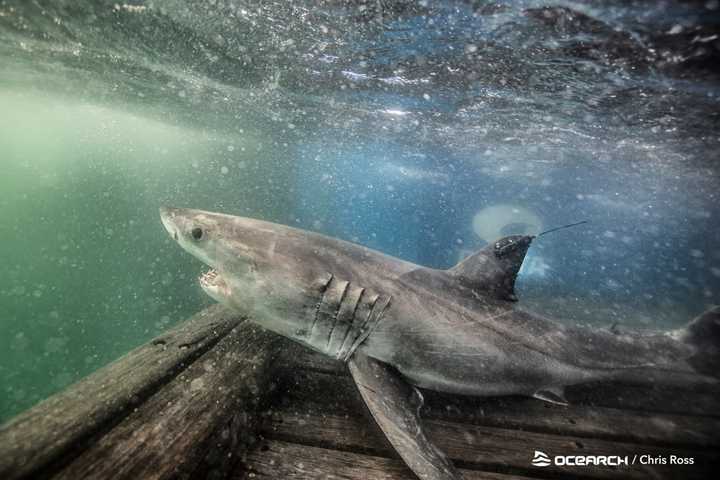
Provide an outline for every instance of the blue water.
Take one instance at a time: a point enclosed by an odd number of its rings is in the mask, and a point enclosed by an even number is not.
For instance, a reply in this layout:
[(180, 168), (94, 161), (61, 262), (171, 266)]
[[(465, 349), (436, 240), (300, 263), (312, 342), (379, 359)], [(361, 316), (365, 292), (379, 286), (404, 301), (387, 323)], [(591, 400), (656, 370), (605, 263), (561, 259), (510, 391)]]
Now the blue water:
[(567, 322), (651, 328), (674, 328), (717, 301), (720, 293), (720, 202), (718, 198), (720, 10), (716, 2), (587, 1), (559, 2), (315, 1), (281, 2), (157, 0), (150, 2), (1, 0), (0, 19), (0, 260), (5, 267), (0, 283), (0, 419), (7, 418), (133, 348), (210, 303), (194, 282), (202, 266), (169, 242), (156, 216), (159, 205), (187, 206), (263, 218), (348, 239), (427, 266), (445, 269), (487, 242), (472, 222), (481, 212), (504, 211), (496, 233), (518, 233), (534, 217), (546, 228), (588, 219), (587, 224), (542, 237), (533, 245), (518, 282), (521, 303)]

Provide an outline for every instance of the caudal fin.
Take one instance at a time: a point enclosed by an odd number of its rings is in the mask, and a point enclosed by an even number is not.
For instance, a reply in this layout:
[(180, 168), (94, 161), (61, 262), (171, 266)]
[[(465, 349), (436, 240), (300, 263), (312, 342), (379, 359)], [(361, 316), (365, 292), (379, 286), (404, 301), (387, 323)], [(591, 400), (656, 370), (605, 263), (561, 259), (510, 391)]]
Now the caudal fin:
[(693, 346), (697, 351), (690, 359), (690, 364), (694, 367), (697, 372), (715, 377), (720, 379), (720, 306), (716, 306), (705, 312), (689, 323), (684, 332), (683, 340)]

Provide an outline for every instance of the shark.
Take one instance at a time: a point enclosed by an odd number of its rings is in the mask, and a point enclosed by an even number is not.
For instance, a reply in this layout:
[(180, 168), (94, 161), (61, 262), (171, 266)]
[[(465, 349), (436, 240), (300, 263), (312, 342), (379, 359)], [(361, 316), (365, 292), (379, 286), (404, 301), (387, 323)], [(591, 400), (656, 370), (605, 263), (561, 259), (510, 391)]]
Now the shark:
[(428, 268), (349, 242), (305, 230), (256, 219), (191, 209), (161, 207), (160, 214), (162, 224), (178, 245), (211, 268), (198, 279), (205, 293), (231, 310), (243, 313), (260, 326), (346, 364), (370, 413), (405, 463), (421, 480), (461, 480), (462, 474), (425, 434), (420, 415), (423, 389), (473, 396), (523, 395), (558, 404), (567, 404), (563, 390), (571, 385), (604, 380), (686, 386), (718, 384), (720, 307), (711, 308), (682, 328), (663, 332), (638, 332), (586, 328), (554, 320), (523, 309), (515, 293), (515, 280), (535, 235), (512, 235), (498, 239), (447, 270)]

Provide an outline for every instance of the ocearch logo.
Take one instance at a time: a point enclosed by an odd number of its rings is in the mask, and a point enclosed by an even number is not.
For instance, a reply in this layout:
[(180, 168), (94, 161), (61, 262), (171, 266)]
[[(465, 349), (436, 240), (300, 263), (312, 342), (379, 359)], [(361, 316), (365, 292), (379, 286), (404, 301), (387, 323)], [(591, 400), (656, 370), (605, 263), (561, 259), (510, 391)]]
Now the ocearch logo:
[(551, 462), (550, 458), (543, 452), (535, 450), (534, 452), (534, 456), (532, 460), (532, 465), (541, 467), (550, 466)]
[(545, 467), (553, 464), (557, 466), (625, 466), (629, 465), (629, 460), (627, 456), (622, 456), (612, 455), (608, 456), (604, 455), (582, 455), (556, 456), (552, 459), (544, 452), (535, 450), (532, 462), (532, 466)]

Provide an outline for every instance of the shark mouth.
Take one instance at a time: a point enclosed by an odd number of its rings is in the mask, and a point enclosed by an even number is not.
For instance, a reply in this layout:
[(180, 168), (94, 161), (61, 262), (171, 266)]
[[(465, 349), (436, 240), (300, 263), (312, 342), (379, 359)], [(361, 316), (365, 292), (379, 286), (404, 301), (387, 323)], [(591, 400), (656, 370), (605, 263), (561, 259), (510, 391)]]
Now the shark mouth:
[(199, 277), (199, 283), (203, 290), (210, 296), (219, 302), (223, 303), (230, 297), (231, 291), (230, 287), (220, 273), (216, 269), (212, 269)]

